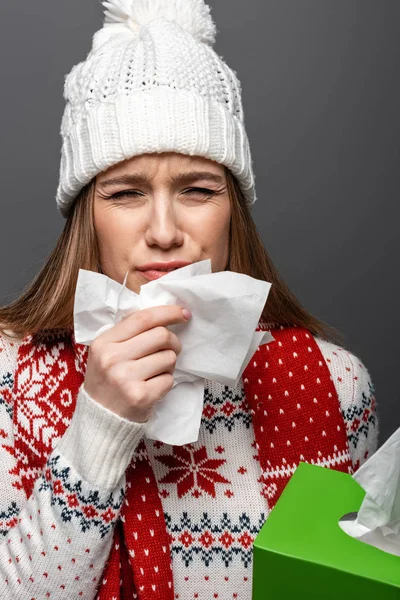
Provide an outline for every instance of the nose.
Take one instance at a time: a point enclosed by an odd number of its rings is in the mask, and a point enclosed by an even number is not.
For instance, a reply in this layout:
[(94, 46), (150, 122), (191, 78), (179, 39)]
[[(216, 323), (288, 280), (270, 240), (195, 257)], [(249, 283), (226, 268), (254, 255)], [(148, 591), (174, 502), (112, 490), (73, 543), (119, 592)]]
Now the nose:
[(175, 206), (165, 198), (163, 202), (155, 202), (149, 213), (145, 236), (147, 244), (150, 246), (156, 245), (164, 249), (168, 248), (175, 245), (181, 245), (183, 241), (183, 234), (179, 211), (179, 207)]

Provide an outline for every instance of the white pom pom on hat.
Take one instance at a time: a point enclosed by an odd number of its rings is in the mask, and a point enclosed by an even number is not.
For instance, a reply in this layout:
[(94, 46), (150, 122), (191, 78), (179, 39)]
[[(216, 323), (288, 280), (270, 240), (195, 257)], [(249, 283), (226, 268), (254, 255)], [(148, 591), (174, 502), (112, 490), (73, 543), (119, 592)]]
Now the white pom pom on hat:
[(105, 24), (124, 24), (135, 33), (139, 32), (141, 27), (146, 25), (158, 18), (164, 18), (177, 23), (201, 42), (206, 43), (212, 46), (215, 42), (216, 34), (216, 27), (210, 14), (210, 7), (202, 0), (104, 0), (102, 3), (105, 9)]
[(59, 183), (56, 198), (57, 206), (64, 217), (68, 216), (70, 207), (77, 195), (97, 174), (118, 163), (141, 154), (159, 152), (173, 152), (204, 157), (224, 165), (236, 176), (246, 202), (250, 206), (256, 201), (254, 177), (249, 143), (245, 129), (240, 84), (236, 74), (213, 49), (216, 35), (216, 27), (210, 14), (210, 7), (202, 0), (103, 0), (105, 15), (103, 27), (94, 34), (92, 48), (86, 60), (74, 66), (65, 79), (64, 96), (66, 103), (61, 126), (62, 145)]

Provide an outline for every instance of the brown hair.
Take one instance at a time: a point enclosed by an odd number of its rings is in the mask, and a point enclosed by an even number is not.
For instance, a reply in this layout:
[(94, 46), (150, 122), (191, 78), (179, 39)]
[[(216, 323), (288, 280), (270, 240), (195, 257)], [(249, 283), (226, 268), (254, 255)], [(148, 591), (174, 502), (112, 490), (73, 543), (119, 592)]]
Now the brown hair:
[[(19, 297), (8, 305), (0, 308), (0, 331), (10, 330), (10, 335), (19, 338), (33, 333), (38, 339), (49, 333), (73, 328), (73, 308), (75, 291), (79, 268), (100, 272), (98, 243), (93, 221), (94, 180), (87, 185), (83, 188), (70, 208), (64, 229), (43, 267)], [(338, 331), (309, 313), (291, 292), (280, 276), (265, 248), (236, 179), (229, 169), (225, 169), (231, 205), (230, 252), (227, 270), (248, 275), (254, 278), (270, 282), (272, 287), (261, 317), (262, 322), (276, 325), (304, 327), (317, 337), (343, 345), (342, 335)]]

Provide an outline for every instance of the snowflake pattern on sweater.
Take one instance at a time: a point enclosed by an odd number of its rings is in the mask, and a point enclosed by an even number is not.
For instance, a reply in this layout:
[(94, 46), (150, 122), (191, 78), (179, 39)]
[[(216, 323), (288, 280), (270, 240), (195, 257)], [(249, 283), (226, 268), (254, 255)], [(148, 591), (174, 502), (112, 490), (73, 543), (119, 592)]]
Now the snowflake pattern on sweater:
[[(205, 402), (199, 439), (196, 443), (177, 448), (146, 439), (146, 447), (157, 481), (171, 544), (176, 599), (223, 600), (251, 600), (252, 543), (268, 516), (268, 502), (260, 479), (251, 414), (244, 395), (242, 382), (234, 389), (206, 380)], [(0, 469), (0, 530), (4, 539), (0, 544), (0, 590), (2, 598), (44, 598), (81, 597), (93, 599), (112, 541), (111, 531), (118, 517), (123, 499), (123, 476), (113, 490), (97, 487), (87, 481), (88, 473), (81, 473), (73, 451), (65, 456), (55, 447), (40, 478), (36, 482), (32, 496), (27, 501), (23, 491), (12, 486), (11, 471), (17, 459), (3, 447), (12, 447), (13, 439), (11, 392), (18, 344), (0, 337)], [(376, 450), (378, 433), (374, 389), (367, 370), (358, 358), (338, 346), (317, 339), (337, 390), (348, 437), (353, 465), (357, 468)], [(87, 421), (91, 406), (85, 411), (77, 403), (77, 411), (82, 410), (81, 418)], [(107, 419), (105, 415), (105, 444)]]

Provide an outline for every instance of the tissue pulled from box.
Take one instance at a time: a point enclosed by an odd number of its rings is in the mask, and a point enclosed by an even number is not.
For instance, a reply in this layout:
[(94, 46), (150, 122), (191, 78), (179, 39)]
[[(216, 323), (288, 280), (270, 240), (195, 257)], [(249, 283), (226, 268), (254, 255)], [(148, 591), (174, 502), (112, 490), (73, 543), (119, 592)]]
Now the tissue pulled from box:
[(366, 492), (366, 494), (356, 517), (352, 519), (343, 519), (339, 521), (340, 527), (349, 535), (375, 547), (400, 557), (400, 427), (356, 472), (353, 477)]

